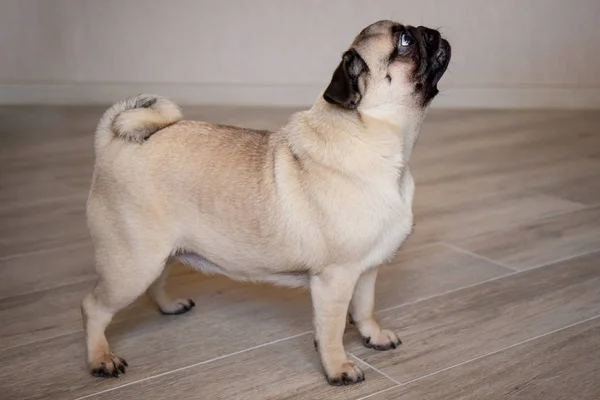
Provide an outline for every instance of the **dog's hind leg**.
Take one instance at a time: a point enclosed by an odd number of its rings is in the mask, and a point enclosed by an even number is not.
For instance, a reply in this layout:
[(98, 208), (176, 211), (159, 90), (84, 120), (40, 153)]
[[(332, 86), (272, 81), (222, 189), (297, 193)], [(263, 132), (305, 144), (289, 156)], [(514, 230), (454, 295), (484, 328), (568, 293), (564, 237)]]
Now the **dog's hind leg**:
[(191, 310), (196, 304), (190, 299), (172, 299), (165, 290), (164, 286), (173, 262), (173, 261), (168, 262), (160, 275), (147, 291), (147, 294), (153, 302), (155, 302), (162, 314), (169, 315), (177, 315), (185, 313)]
[(111, 351), (105, 335), (105, 330), (116, 312), (124, 308), (145, 292), (153, 282), (157, 279), (164, 269), (170, 250), (165, 248), (161, 253), (160, 246), (145, 245), (139, 248), (111, 239), (109, 244), (103, 242), (102, 251), (96, 253), (97, 270), (100, 276), (96, 287), (84, 299), (82, 303), (82, 311), (86, 336), (88, 365), (92, 374), (96, 376), (109, 377), (117, 377), (120, 373), (124, 373), (127, 366), (127, 362), (113, 353)]

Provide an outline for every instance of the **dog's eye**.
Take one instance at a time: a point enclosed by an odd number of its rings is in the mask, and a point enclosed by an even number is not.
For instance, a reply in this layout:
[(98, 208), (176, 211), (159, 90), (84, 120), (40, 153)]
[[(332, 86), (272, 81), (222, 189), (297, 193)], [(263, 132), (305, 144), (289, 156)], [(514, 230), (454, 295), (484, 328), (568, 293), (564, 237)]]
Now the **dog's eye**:
[(401, 47), (407, 47), (411, 46), (414, 42), (414, 41), (413, 37), (406, 33), (403, 33), (400, 38), (400, 43), (399, 43)]

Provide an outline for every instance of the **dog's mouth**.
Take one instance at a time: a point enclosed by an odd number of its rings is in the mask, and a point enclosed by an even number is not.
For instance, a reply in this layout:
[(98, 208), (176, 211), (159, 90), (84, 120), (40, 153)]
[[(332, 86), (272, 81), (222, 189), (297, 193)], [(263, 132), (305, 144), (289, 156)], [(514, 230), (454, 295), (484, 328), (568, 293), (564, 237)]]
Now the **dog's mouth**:
[(438, 47), (431, 57), (431, 62), (430, 73), (432, 76), (432, 84), (436, 85), (444, 74), (449, 64), (451, 53), (451, 48), (449, 43), (446, 39), (441, 39), (439, 43)]

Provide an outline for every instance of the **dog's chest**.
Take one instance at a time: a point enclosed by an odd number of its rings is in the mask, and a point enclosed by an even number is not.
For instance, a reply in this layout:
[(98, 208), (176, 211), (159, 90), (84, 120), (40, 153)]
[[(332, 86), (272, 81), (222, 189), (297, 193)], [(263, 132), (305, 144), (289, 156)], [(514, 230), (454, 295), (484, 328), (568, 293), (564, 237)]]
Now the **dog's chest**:
[(409, 171), (396, 181), (385, 181), (350, 190), (346, 193), (342, 190), (338, 195), (340, 199), (338, 206), (329, 210), (331, 214), (326, 229), (329, 245), (330, 255), (333, 263), (355, 263), (362, 264), (368, 267), (378, 264), (390, 258), (410, 233), (413, 225), (412, 204), (414, 185)]

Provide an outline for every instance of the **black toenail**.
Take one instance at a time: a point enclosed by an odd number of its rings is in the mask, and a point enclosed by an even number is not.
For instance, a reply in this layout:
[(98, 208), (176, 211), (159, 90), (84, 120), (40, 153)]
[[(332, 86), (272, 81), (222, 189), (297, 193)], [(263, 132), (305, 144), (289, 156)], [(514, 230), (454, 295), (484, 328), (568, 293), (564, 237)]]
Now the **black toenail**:
[(327, 378), (327, 380), (330, 385), (337, 386), (341, 386), (343, 383), (341, 379), (342, 378), (337, 377), (336, 378), (332, 378), (334, 379)]

